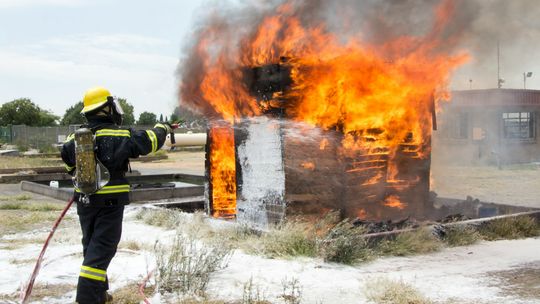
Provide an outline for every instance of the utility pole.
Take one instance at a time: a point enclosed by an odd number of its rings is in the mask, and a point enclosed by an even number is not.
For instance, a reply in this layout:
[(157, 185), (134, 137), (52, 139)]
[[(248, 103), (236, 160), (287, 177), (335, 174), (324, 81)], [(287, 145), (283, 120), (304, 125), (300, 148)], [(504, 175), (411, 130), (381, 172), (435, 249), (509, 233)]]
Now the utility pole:
[(497, 87), (500, 89), (502, 86), (500, 75), (500, 43), (498, 39), (497, 42)]
[(506, 81), (500, 77), (500, 43), (498, 39), (497, 44), (497, 86), (499, 89), (502, 88), (502, 84)]
[(526, 79), (532, 77), (533, 73), (531, 72), (525, 72), (523, 73), (524, 89), (526, 89)]

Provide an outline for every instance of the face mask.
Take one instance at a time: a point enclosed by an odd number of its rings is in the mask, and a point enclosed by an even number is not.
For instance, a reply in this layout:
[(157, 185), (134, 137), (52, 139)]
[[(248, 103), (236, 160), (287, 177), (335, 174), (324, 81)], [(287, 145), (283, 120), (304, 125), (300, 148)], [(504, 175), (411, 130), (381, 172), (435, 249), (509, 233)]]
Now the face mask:
[(124, 112), (122, 107), (118, 99), (113, 97), (108, 97), (108, 100), (112, 110), (112, 118), (115, 124), (120, 125), (122, 124)]
[(118, 99), (114, 98), (113, 101), (113, 105), (116, 111), (119, 115), (124, 115), (124, 112), (122, 107)]

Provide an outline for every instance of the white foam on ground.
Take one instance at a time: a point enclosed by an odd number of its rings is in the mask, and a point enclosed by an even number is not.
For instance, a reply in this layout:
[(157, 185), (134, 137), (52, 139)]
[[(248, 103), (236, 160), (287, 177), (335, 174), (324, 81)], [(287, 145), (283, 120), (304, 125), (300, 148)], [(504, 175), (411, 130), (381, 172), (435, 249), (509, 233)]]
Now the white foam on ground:
[[(379, 277), (400, 280), (413, 285), (429, 298), (442, 301), (452, 298), (458, 299), (457, 303), (540, 303), (538, 300), (520, 300), (504, 295), (498, 287), (493, 285), (493, 279), (487, 276), (487, 272), (508, 270), (523, 264), (539, 262), (540, 238), (490, 242), (483, 242), (473, 246), (450, 248), (432, 254), (408, 257), (382, 258), (366, 264), (351, 266), (325, 263), (318, 259), (298, 258), (289, 260), (271, 259), (244, 254), (240, 251), (235, 252), (227, 268), (219, 271), (213, 276), (208, 289), (210, 297), (228, 300), (242, 300), (243, 285), (251, 279), (270, 300), (276, 300), (282, 292), (282, 280), (296, 278), (302, 288), (302, 304), (337, 303), (349, 304), (367, 303), (364, 291), (365, 283)], [(52, 242), (47, 252), (42, 270), (36, 280), (36, 284), (53, 283), (76, 284), (82, 256), (82, 246), (78, 244)], [(156, 265), (152, 251), (139, 251), (119, 250), (108, 270), (112, 291), (131, 282), (140, 281)], [(33, 268), (34, 264), (12, 264), (11, 260), (37, 258), (42, 244), (30, 244), (14, 250), (0, 250), (0, 294), (16, 293), (21, 283), (26, 281)], [(141, 207), (129, 206), (126, 211), (122, 241), (132, 240), (151, 246), (158, 240), (167, 244), (173, 237), (176, 231), (153, 227), (136, 220), (133, 214)], [(43, 303), (74, 303), (75, 290), (60, 298), (43, 300)], [(33, 237), (46, 235), (41, 230), (2, 237), (0, 243), (14, 237)], [(221, 221), (208, 220), (217, 227), (231, 225)], [(61, 228), (80, 229), (76, 222)], [(153, 295), (152, 303), (159, 303), (160, 295)], [(186, 214), (186, 220), (193, 216)]]

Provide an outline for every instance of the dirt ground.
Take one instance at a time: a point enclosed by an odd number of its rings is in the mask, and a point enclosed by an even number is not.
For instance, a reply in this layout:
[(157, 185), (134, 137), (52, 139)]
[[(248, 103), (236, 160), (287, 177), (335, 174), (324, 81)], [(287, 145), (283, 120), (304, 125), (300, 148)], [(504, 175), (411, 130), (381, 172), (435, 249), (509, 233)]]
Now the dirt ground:
[(193, 174), (200, 175), (204, 175), (205, 151), (180, 151), (178, 152), (167, 153), (168, 159), (155, 162), (131, 162), (131, 166), (133, 170), (137, 170), (144, 174), (156, 174), (179, 173)]
[(492, 278), (494, 281), (492, 285), (501, 287), (507, 294), (526, 299), (537, 300), (540, 298), (540, 261), (521, 265), (513, 269), (502, 271), (488, 273), (488, 276)]
[[(435, 303), (447, 304), (462, 303), (489, 303), (540, 304), (540, 262), (538, 258), (539, 238), (530, 239), (483, 242), (476, 245), (450, 248), (431, 254), (414, 256), (381, 258), (369, 263), (352, 266), (329, 263), (310, 258), (284, 259), (272, 259), (246, 254), (240, 251), (235, 252), (225, 270), (217, 272), (210, 282), (209, 293), (212, 297), (229, 300), (242, 298), (242, 287), (245, 282), (252, 280), (270, 295), (281, 293), (284, 278), (297, 278), (302, 290), (302, 304), (345, 303), (367, 303), (364, 292), (366, 283), (378, 278), (385, 278), (410, 284)], [(46, 293), (37, 288), (33, 298), (36, 303), (73, 303), (78, 270), (81, 259), (80, 233), (74, 208), (68, 214), (68, 219), (62, 223), (50, 246), (44, 261), (44, 266), (37, 280), (38, 286), (45, 286)], [(32, 223), (14, 231), (6, 231), (0, 238), (0, 266), (4, 271), (0, 272), (0, 303), (16, 303), (16, 295), (21, 282), (27, 280), (52, 221), (61, 211), (2, 210), (6, 212), (31, 213), (50, 213), (51, 218), (39, 223)], [(147, 225), (137, 219), (136, 215), (141, 206), (129, 206), (126, 211), (122, 240), (124, 244), (136, 242), (138, 248), (126, 250), (122, 245), (109, 270), (112, 292), (134, 282), (139, 282), (153, 266), (154, 255), (151, 249), (156, 241), (173, 237), (174, 231)], [(24, 201), (28, 203), (55, 202), (62, 208), (63, 203), (30, 193), (18, 190), (18, 185), (0, 185), (0, 191), (3, 197), (13, 197), (12, 203), (17, 201), (16, 197), (32, 196)], [(161, 303), (158, 299), (151, 299), (151, 303)]]
[(452, 166), (442, 165), (432, 162), (432, 188), (439, 196), (452, 198), (465, 199), (468, 195), (481, 200), (481, 201), (540, 208), (540, 166), (536, 165), (517, 165), (503, 168), (480, 166)]

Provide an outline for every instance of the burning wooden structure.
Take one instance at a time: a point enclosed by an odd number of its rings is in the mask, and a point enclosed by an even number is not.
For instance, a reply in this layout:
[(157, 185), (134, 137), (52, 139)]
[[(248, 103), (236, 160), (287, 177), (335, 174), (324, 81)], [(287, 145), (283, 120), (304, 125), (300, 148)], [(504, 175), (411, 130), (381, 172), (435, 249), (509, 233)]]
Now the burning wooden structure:
[(449, 100), (448, 85), (452, 71), (469, 59), (467, 52), (458, 49), (460, 31), (454, 31), (451, 21), (456, 8), (452, 1), (444, 1), (431, 8), (433, 18), (426, 20), (425, 30), (370, 37), (369, 32), (375, 24), (356, 31), (333, 14), (315, 14), (313, 1), (285, 1), (261, 9), (260, 18), (230, 18), (226, 15), (206, 23), (198, 31), (181, 73), (180, 98), (186, 106), (206, 116), (210, 122), (207, 150), (207, 210), (215, 216), (230, 217), (262, 226), (299, 214), (317, 216), (329, 210), (339, 210), (343, 217), (369, 219), (393, 219), (411, 216), (421, 219), (430, 207), (428, 196), (432, 129), (435, 109), (434, 100)]
[[(430, 160), (430, 134), (418, 141), (412, 130), (399, 133), (407, 135), (397, 140), (392, 131), (379, 128), (345, 131), (341, 125), (335, 125), (330, 128), (322, 128), (288, 119), (288, 111), (294, 111), (295, 98), (284, 94), (292, 84), (286, 59), (280, 63), (244, 70), (244, 78), (251, 94), (255, 97), (263, 110), (262, 115), (238, 119), (233, 125), (221, 122), (211, 124), (208, 130), (206, 166), (208, 181), (206, 192), (208, 212), (217, 217), (236, 217), (240, 221), (260, 227), (281, 222), (285, 217), (319, 217), (332, 210), (339, 211), (343, 218), (358, 218), (372, 220), (400, 219), (410, 216), (421, 218), (430, 211), (429, 192)], [(399, 143), (394, 146), (388, 146), (388, 137)], [(423, 102), (431, 107), (430, 111), (435, 111), (431, 102)]]

